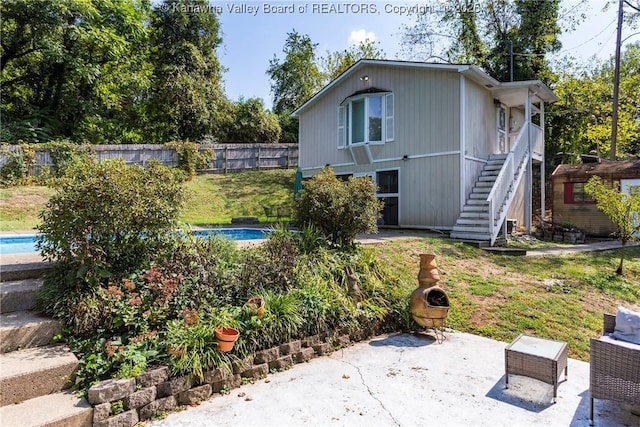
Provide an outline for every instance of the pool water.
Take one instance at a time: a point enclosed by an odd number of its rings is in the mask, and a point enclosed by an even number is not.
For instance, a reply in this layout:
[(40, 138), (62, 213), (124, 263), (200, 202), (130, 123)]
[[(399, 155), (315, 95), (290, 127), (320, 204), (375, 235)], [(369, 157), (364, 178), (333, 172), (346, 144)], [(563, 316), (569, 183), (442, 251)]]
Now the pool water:
[[(211, 235), (221, 235), (232, 240), (246, 240), (263, 239), (267, 237), (270, 231), (267, 229), (245, 228), (218, 228), (214, 229), (198, 229), (192, 231), (195, 236), (204, 237)], [(23, 234), (21, 235), (0, 235), (0, 254), (4, 255), (9, 254), (14, 254), (36, 252), (35, 245), (36, 234)]]

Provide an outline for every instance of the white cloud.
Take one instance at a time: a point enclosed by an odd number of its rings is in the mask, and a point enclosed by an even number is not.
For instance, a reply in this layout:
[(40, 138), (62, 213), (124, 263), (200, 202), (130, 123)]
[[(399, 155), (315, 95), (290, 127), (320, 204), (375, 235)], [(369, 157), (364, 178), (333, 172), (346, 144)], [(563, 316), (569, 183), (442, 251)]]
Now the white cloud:
[(368, 39), (371, 41), (376, 41), (376, 36), (374, 32), (368, 31), (364, 29), (360, 29), (358, 30), (352, 30), (349, 37), (348, 43), (351, 45), (358, 44)]

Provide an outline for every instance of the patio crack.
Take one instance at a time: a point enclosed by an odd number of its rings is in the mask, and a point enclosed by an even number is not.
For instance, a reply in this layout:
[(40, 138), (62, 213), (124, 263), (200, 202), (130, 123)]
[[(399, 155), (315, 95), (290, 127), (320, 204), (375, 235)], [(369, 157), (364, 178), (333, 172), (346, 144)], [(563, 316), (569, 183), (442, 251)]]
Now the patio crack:
[(347, 361), (342, 360), (342, 362), (351, 366), (356, 369), (360, 377), (362, 385), (365, 387), (368, 393), (374, 400), (378, 402), (380, 406), (389, 416), (393, 421), (396, 426), (400, 426), (401, 425), (391, 412), (386, 408), (384, 404), (380, 399), (375, 396), (370, 388), (366, 383), (363, 375), (359, 367)]

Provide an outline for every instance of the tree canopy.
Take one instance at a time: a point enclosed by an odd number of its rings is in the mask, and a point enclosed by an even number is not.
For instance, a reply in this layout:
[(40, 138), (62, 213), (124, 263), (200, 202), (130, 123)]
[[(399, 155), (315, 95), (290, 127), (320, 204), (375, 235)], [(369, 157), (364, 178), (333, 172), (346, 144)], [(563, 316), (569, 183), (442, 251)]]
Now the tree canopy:
[(561, 46), (559, 39), (561, 31), (558, 21), (558, 16), (560, 0), (488, 0), (479, 7), (477, 3), (464, 0), (453, 0), (444, 14), (435, 14), (428, 11), (418, 16), (414, 25), (405, 27), (403, 38), (403, 46), (409, 55), (424, 60), (438, 59), (453, 63), (471, 63), (479, 66), (500, 81), (539, 79), (547, 83), (554, 80), (546, 55), (558, 51)]
[(384, 51), (380, 48), (379, 43), (368, 39), (352, 45), (346, 49), (332, 52), (327, 51), (325, 56), (320, 59), (324, 85), (328, 83), (332, 80), (336, 78), (359, 60), (362, 59), (385, 59), (386, 55)]

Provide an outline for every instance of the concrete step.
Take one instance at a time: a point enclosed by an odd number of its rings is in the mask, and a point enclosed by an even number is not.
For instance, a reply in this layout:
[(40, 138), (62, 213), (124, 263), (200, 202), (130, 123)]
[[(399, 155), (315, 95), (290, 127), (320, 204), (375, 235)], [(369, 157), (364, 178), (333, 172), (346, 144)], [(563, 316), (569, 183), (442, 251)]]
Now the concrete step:
[(16, 281), (0, 282), (0, 313), (6, 313), (18, 311), (31, 310), (35, 308), (37, 299), (37, 293), (42, 284), (42, 279), (25, 279)]
[(0, 408), (0, 420), (3, 426), (58, 427), (89, 427), (92, 425), (93, 413), (93, 408), (84, 398), (80, 398), (71, 392), (66, 391), (51, 394), (30, 399), (18, 404), (6, 406)]
[(47, 262), (17, 262), (19, 263), (6, 264), (2, 264), (0, 271), (0, 282), (23, 280), (26, 279), (36, 279), (41, 277), (51, 267), (51, 263)]
[(60, 322), (31, 311), (17, 311), (15, 312), (0, 314), (0, 353), (10, 352), (22, 348), (29, 348), (46, 345), (50, 343), (54, 335), (60, 333), (61, 329)]
[(12, 405), (31, 399), (60, 391), (68, 387), (71, 383), (71, 379), (79, 362), (74, 354), (70, 352), (68, 347), (63, 345), (56, 345), (15, 351), (0, 355), (0, 402), (0, 406)]

